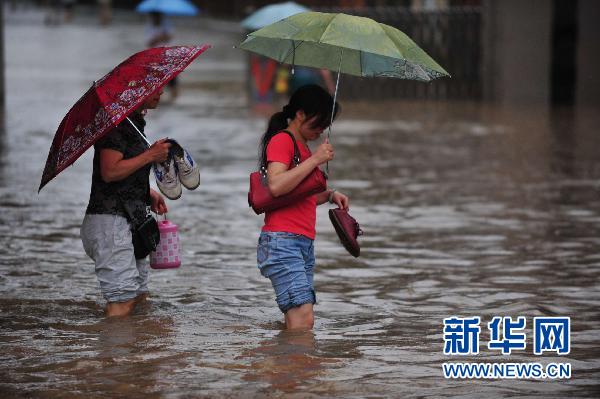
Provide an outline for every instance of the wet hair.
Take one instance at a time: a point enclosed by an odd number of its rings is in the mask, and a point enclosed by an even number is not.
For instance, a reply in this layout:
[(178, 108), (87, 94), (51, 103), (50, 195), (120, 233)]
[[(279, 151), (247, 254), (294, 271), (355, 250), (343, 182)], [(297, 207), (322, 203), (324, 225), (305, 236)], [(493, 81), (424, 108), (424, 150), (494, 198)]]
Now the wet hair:
[[(312, 84), (302, 86), (295, 91), (290, 98), (288, 104), (283, 107), (282, 111), (276, 113), (271, 116), (266, 132), (262, 136), (259, 147), (259, 166), (266, 164), (266, 149), (269, 142), (273, 136), (288, 127), (288, 120), (294, 119), (297, 111), (302, 110), (306, 114), (307, 120), (315, 118), (311, 127), (325, 129), (330, 125), (332, 117), (332, 112), (334, 100), (332, 96), (324, 89), (318, 85)], [(336, 117), (340, 109), (340, 105), (336, 101), (333, 118)]]

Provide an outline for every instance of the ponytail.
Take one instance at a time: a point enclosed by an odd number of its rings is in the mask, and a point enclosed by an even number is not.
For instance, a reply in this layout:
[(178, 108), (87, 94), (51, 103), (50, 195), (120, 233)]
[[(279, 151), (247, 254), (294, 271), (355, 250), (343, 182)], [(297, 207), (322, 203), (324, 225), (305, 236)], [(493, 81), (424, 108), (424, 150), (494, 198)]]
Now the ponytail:
[(308, 118), (317, 117), (313, 124), (324, 129), (329, 126), (331, 119), (332, 108), (334, 113), (333, 115), (334, 119), (340, 109), (339, 104), (334, 104), (333, 99), (329, 93), (321, 87), (317, 85), (306, 85), (297, 89), (292, 95), (288, 104), (284, 106), (282, 110), (272, 115), (269, 121), (267, 129), (261, 139), (259, 146), (259, 167), (265, 165), (267, 161), (266, 150), (271, 138), (282, 130), (286, 129), (289, 124), (289, 120), (294, 119), (297, 111), (303, 110)]
[(259, 166), (266, 165), (266, 151), (268, 144), (273, 136), (282, 130), (286, 129), (288, 125), (288, 117), (284, 111), (280, 111), (272, 115), (269, 121), (268, 126), (266, 131), (263, 135), (260, 142), (259, 151)]

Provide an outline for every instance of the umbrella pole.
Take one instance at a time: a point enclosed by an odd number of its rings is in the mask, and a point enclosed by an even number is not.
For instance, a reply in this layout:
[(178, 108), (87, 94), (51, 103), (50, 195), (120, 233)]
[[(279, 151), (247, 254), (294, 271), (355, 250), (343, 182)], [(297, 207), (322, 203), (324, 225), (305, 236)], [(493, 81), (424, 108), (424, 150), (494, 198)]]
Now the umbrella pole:
[(334, 117), (335, 107), (338, 91), (340, 77), (341, 67), (343, 56), (343, 47), (341, 50), (340, 56), (340, 60), (338, 68), (336, 83), (334, 94), (333, 103), (332, 108), (331, 119), (328, 131), (328, 140), (330, 139), (331, 131), (331, 126), (333, 123)]
[(144, 140), (150, 148), (151, 144), (144, 134), (142, 134), (140, 130), (137, 127), (129, 118), (130, 117), (126, 117), (127, 120), (139, 134)]
[[(329, 127), (328, 128), (327, 140), (330, 142), (331, 131), (331, 127), (333, 123), (335, 110), (335, 106), (337, 97), (338, 90), (340, 77), (341, 67), (343, 55), (343, 47), (341, 50), (340, 56), (340, 60), (338, 68), (336, 83), (333, 101), (332, 108), (331, 118)], [(326, 165), (326, 170), (325, 175), (328, 179), (329, 175), (329, 162), (327, 162)]]

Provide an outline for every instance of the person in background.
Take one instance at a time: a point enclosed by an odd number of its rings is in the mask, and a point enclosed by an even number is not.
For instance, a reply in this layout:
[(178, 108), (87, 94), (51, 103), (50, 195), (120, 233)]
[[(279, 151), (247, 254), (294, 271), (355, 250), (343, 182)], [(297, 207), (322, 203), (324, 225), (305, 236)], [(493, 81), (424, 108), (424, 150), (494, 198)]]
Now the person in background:
[(333, 95), (335, 91), (335, 82), (330, 71), (326, 69), (319, 69), (300, 66), (294, 66), (293, 73), (289, 73), (289, 91), (292, 93), (302, 86), (312, 84), (318, 84), (325, 87), (329, 93)]
[(76, 0), (61, 0), (62, 7), (64, 11), (64, 21), (67, 23), (71, 22), (73, 18), (74, 13), (74, 9), (76, 2)]
[[(171, 41), (173, 37), (173, 29), (171, 24), (163, 13), (157, 12), (149, 12), (150, 21), (146, 29), (146, 45), (151, 48), (156, 47), (167, 46)], [(169, 82), (168, 86), (170, 93), (171, 100), (174, 101), (178, 95), (178, 82), (177, 77)]]
[(44, 3), (46, 10), (44, 18), (44, 25), (55, 26), (59, 25), (61, 21), (60, 14), (60, 9), (61, 7), (60, 0), (46, 0)]
[(145, 100), (139, 108), (131, 113), (128, 118), (136, 125), (135, 129), (127, 118), (94, 145), (93, 173), (89, 202), (81, 228), (81, 236), (85, 253), (95, 262), (95, 272), (99, 282), (101, 291), (107, 302), (106, 309), (106, 316), (125, 316), (131, 313), (138, 303), (145, 300), (148, 293), (148, 282), (149, 274), (147, 258), (135, 259), (131, 228), (144, 220), (148, 213), (148, 208), (161, 215), (168, 211), (164, 199), (157, 191), (150, 189), (149, 178), (150, 168), (153, 163), (166, 161), (168, 155), (170, 144), (163, 139), (156, 142), (149, 148), (136, 129), (143, 133), (145, 124), (144, 115), (148, 109), (156, 108), (162, 94), (162, 89)]
[(110, 24), (112, 19), (112, 8), (111, 6), (112, 0), (97, 0), (98, 3), (99, 21), (101, 25), (105, 26)]
[(250, 54), (249, 58), (250, 62), (250, 75), (251, 79), (250, 84), (253, 103), (272, 103), (273, 99), (273, 84), (277, 69), (277, 62), (271, 59), (254, 54)]
[[(312, 329), (314, 323), (313, 306), (316, 302), (313, 280), (315, 262), (313, 241), (315, 237), (316, 206), (328, 202), (347, 210), (350, 202), (347, 196), (333, 189), (328, 189), (324, 192), (301, 199), (292, 205), (266, 212), (264, 221), (257, 248), (257, 259), (258, 267), (262, 275), (270, 279), (276, 294), (276, 301), (280, 310), (284, 313), (286, 329)], [(338, 112), (339, 106), (334, 104), (332, 96), (317, 84), (299, 87), (292, 95), (288, 104), (270, 118), (268, 127), (261, 140), (259, 151), (261, 165), (267, 164), (268, 187), (274, 197), (285, 195), (291, 191), (318, 166), (334, 159), (334, 148), (325, 140), (318, 146), (314, 154), (308, 149), (307, 142), (317, 140), (329, 125)], [(284, 130), (292, 134), (297, 144), (300, 154), (300, 165), (293, 167), (294, 147), (293, 140)]]

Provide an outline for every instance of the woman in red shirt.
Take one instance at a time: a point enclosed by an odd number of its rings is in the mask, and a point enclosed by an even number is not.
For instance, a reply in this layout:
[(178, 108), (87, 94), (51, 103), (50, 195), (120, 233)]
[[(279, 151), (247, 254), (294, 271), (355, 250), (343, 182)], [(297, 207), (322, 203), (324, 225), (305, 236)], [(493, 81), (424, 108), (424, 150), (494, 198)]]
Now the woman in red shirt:
[[(270, 279), (276, 294), (277, 304), (285, 316), (286, 329), (312, 329), (314, 323), (313, 308), (316, 298), (313, 286), (313, 270), (315, 263), (313, 241), (315, 237), (316, 206), (328, 202), (336, 204), (343, 209), (348, 209), (349, 201), (346, 195), (331, 189), (321, 193), (304, 198), (291, 205), (265, 213), (265, 222), (260, 235), (257, 251), (257, 262), (262, 275)], [(268, 128), (262, 138), (260, 148), (260, 165), (267, 164), (268, 185), (272, 195), (276, 197), (289, 193), (316, 168), (334, 158), (334, 149), (325, 138), (313, 155), (307, 145), (308, 141), (317, 140), (332, 121), (333, 99), (330, 94), (318, 85), (307, 85), (301, 87), (293, 93), (288, 104), (282, 110), (271, 117)], [(300, 154), (300, 165), (293, 167), (294, 143), (290, 134), (295, 138)], [(336, 103), (333, 117), (335, 117), (340, 106)]]

